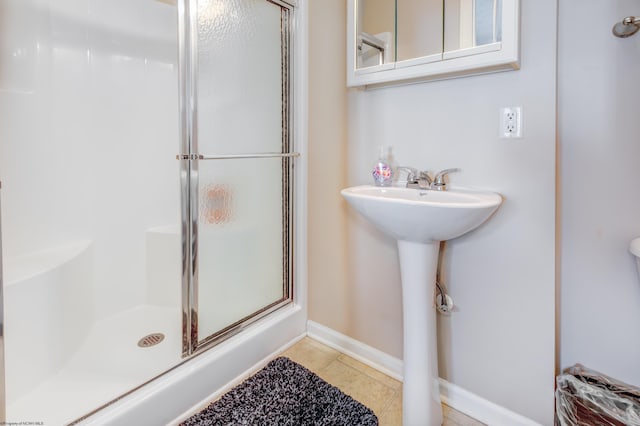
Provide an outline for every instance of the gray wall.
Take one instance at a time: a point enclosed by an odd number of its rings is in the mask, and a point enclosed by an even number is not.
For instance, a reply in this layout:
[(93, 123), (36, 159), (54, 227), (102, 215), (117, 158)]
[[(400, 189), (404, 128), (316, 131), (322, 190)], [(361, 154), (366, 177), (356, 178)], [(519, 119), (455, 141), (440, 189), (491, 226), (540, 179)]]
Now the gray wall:
[[(522, 71), (504, 73), (367, 91), (345, 89), (344, 1), (311, 2), (310, 125), (310, 226), (309, 243), (310, 285), (309, 318), (401, 359), (402, 355), (401, 293), (396, 243), (371, 227), (347, 207), (338, 194), (342, 187), (370, 182), (370, 168), (379, 145), (393, 145), (398, 163), (433, 170), (460, 166), (464, 171), (451, 177), (452, 183), (474, 185), (500, 192), (506, 200), (495, 216), (478, 230), (449, 243), (445, 260), (444, 279), (458, 308), (450, 318), (440, 318), (440, 376), (480, 396), (544, 424), (552, 424), (555, 357), (555, 288), (556, 56), (556, 2), (522, 2)], [(524, 139), (516, 140), (498, 139), (499, 109), (506, 106), (522, 106)], [(325, 31), (329, 24), (336, 32)]]
[(561, 278), (560, 366), (564, 368), (578, 362), (640, 387), (640, 284), (633, 257), (628, 250), (629, 241), (640, 235), (640, 164), (640, 113), (637, 102), (640, 97), (640, 33), (624, 40), (611, 36), (611, 27), (627, 15), (640, 15), (640, 2), (632, 0), (601, 1), (562, 0), (559, 9), (559, 120), (560, 188), (561, 252), (560, 262)]

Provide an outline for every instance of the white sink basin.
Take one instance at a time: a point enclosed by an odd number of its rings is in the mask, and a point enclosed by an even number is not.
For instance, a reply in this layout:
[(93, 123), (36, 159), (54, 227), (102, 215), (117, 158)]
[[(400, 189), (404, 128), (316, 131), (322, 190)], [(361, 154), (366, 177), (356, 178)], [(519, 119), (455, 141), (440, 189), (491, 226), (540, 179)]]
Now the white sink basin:
[(423, 190), (395, 187), (378, 187), (370, 185), (346, 188), (340, 192), (349, 203), (354, 208), (378, 228), (398, 240), (426, 243), (437, 241), (444, 241), (458, 237), (476, 228), (489, 218), (502, 202), (501, 196), (495, 193), (454, 187), (446, 191)]
[(340, 192), (354, 208), (378, 228), (397, 239), (401, 273), (403, 308), (403, 425), (441, 425), (442, 420), (437, 361), (436, 313), (434, 298), (440, 241), (456, 238), (476, 228), (489, 218), (502, 202), (501, 195), (491, 192), (454, 188), (447, 191), (421, 190), (411, 188), (381, 187), (367, 185), (344, 189)]

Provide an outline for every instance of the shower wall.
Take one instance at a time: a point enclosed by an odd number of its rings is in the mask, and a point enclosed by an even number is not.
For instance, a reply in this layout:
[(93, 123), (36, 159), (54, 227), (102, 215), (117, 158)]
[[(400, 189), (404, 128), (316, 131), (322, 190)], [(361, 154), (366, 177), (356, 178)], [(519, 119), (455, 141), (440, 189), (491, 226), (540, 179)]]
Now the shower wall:
[(5, 259), (88, 240), (93, 241), (94, 314), (97, 319), (146, 301), (145, 229), (179, 224), (178, 140), (177, 87), (177, 8), (159, 0), (7, 0), (0, 3), (0, 176), (3, 183), (3, 238)]

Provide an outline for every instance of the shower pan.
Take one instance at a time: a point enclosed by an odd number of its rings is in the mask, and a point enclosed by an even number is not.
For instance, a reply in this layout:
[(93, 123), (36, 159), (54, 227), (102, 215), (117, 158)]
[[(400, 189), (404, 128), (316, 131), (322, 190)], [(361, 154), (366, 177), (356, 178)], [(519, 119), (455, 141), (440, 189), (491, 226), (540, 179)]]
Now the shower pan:
[[(154, 409), (155, 422), (167, 422), (302, 333), (306, 313), (294, 297), (299, 257), (293, 250), (299, 222), (297, 181), (302, 175), (299, 140), (293, 138), (297, 123), (292, 107), (297, 89), (293, 47), (297, 31), (295, 2), (275, 0), (122, 0), (118, 1), (12, 0), (0, 4), (0, 119), (1, 240), (6, 394), (6, 421), (103, 424), (137, 410), (152, 401), (163, 409)], [(199, 384), (194, 372), (208, 379)]]

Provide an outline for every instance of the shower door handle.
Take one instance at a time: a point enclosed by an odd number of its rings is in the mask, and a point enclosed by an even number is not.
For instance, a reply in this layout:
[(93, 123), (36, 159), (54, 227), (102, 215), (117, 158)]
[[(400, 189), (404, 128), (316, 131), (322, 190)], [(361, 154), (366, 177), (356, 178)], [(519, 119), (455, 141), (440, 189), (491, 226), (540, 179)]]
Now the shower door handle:
[(238, 159), (265, 158), (296, 158), (302, 155), (298, 152), (291, 153), (264, 153), (242, 154), (226, 154), (214, 155), (192, 154), (178, 154), (175, 159), (182, 160), (215, 160)]

